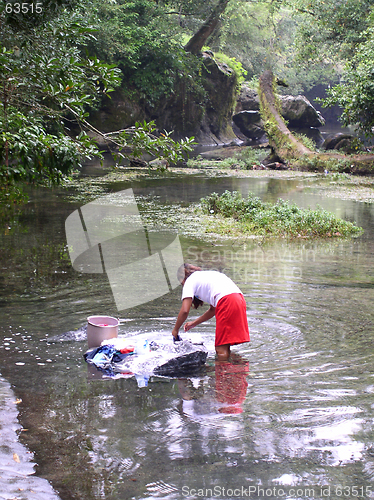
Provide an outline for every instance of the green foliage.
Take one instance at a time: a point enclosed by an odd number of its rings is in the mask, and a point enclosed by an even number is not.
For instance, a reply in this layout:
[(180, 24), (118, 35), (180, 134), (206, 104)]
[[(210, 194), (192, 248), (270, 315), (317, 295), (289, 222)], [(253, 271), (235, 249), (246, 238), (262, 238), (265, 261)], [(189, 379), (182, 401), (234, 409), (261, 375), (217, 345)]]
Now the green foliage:
[(226, 190), (221, 196), (216, 193), (213, 193), (207, 197), (200, 200), (204, 211), (210, 214), (219, 214), (225, 217), (232, 217), (236, 219), (242, 219), (254, 210), (261, 209), (264, 205), (262, 201), (251, 193), (250, 192), (245, 200), (238, 191), (231, 192)]
[(250, 147), (246, 147), (242, 148), (238, 154), (238, 158), (242, 160), (245, 164), (245, 169), (247, 170), (252, 169), (254, 165), (260, 165), (263, 161), (269, 154), (269, 149), (259, 149)]
[(350, 222), (338, 218), (333, 214), (320, 208), (315, 210), (298, 208), (296, 205), (280, 199), (274, 204), (263, 202), (252, 193), (248, 194), (247, 198), (243, 198), (239, 192), (226, 191), (221, 195), (214, 193), (201, 200), (201, 205), (205, 213), (225, 218), (232, 218), (238, 221), (241, 232), (245, 234), (252, 234), (266, 236), (311, 238), (316, 237), (331, 237), (357, 235), (363, 230)]
[(79, 47), (85, 44), (92, 37), (93, 27), (86, 22), (80, 13), (63, 11), (56, 17), (36, 27), (29, 25), (22, 31), (14, 21), (6, 23), (7, 17), (3, 10), (2, 15), (3, 29), (0, 35), (0, 182), (10, 187), (18, 181), (41, 183), (58, 183), (62, 176), (78, 166), (82, 157), (99, 153), (86, 134), (77, 130), (75, 137), (70, 131), (71, 123), (65, 120), (75, 119), (77, 124), (82, 123), (88, 115), (85, 108), (94, 103), (99, 94), (110, 93), (120, 80), (118, 71), (115, 67), (101, 63), (98, 59), (82, 57)]
[[(31, 183), (58, 183), (62, 178), (64, 174), (68, 174), (70, 170), (79, 166), (80, 155), (75, 141), (69, 137), (62, 134), (54, 135), (46, 133), (40, 118), (26, 116), (10, 107), (6, 125), (3, 116), (0, 115), (0, 154), (3, 160), (0, 166), (0, 185), (12, 180), (17, 181), (22, 180)], [(86, 138), (83, 134), (79, 138), (81, 145)], [(87, 145), (86, 153), (91, 146)]]
[(206, 169), (205, 168), (211, 169), (214, 168), (218, 170), (225, 169), (246, 169), (246, 163), (242, 160), (235, 156), (227, 158), (220, 160), (204, 159), (200, 156), (196, 157), (198, 158), (192, 159), (187, 160), (187, 166), (190, 168)]
[(269, 49), (273, 39), (274, 35), (269, 19), (269, 14), (265, 5), (260, 3), (245, 2), (236, 0), (229, 3), (222, 21), (221, 29), (213, 34), (209, 43), (213, 51), (218, 52), (223, 52), (229, 56), (234, 57), (241, 62), (250, 77), (260, 74), (271, 64), (272, 55)]
[(293, 135), (305, 146), (310, 150), (312, 151), (316, 151), (317, 147), (316, 148), (316, 143), (310, 138), (303, 134), (299, 133), (294, 133)]
[[(301, 93), (320, 83), (329, 83), (337, 80), (337, 56), (341, 59), (352, 52), (367, 24), (366, 17), (371, 0), (349, 0), (345, 2), (326, 2), (322, 0), (298, 0), (266, 2), (246, 2), (242, 0), (231, 0), (222, 16), (220, 27), (211, 36), (208, 43), (220, 60), (231, 59), (226, 63), (234, 69), (241, 81), (246, 71), (250, 79), (258, 76), (268, 68), (289, 83), (289, 87), (285, 92), (294, 94)], [(190, 0), (173, 1), (133, 0), (100, 1), (94, 0), (93, 7), (98, 28), (96, 39), (89, 43), (90, 53), (95, 54), (101, 59), (119, 66), (124, 76), (123, 87), (129, 96), (139, 99), (148, 107), (155, 108), (162, 104), (163, 99), (178, 91), (180, 85), (196, 94), (199, 101), (203, 103), (199, 59), (186, 54), (182, 48), (207, 18), (217, 2), (213, 0), (194, 2)]]
[(319, 63), (307, 70), (300, 64), (296, 65), (297, 54), (295, 50), (295, 41), (297, 32), (302, 19), (295, 15), (294, 1), (288, 2), (245, 2), (241, 0), (231, 0), (225, 12), (220, 29), (215, 31), (209, 41), (210, 46), (214, 52), (221, 52), (240, 61), (250, 80), (255, 79), (269, 68), (277, 75), (284, 79), (290, 87), (284, 91), (296, 95), (305, 91), (322, 81), (329, 82), (334, 74), (331, 65), (324, 60), (318, 59)]
[(366, 39), (359, 46), (355, 56), (346, 65), (341, 83), (327, 90), (328, 97), (323, 102), (324, 106), (330, 106), (338, 104), (343, 109), (342, 118), (343, 125), (356, 125), (366, 136), (371, 137), (374, 135), (374, 28), (369, 28), (366, 32), (361, 35)]
[(244, 83), (247, 72), (243, 67), (241, 62), (237, 61), (235, 57), (230, 57), (222, 53), (215, 53), (214, 56), (217, 61), (225, 64), (229, 67), (235, 72), (238, 82), (239, 87), (242, 83)]
[(195, 144), (194, 138), (186, 138), (178, 142), (174, 141), (171, 136), (172, 132), (163, 131), (157, 135), (154, 134), (157, 131), (155, 122), (148, 122), (144, 121), (143, 123), (136, 123), (135, 127), (121, 131), (116, 139), (119, 146), (118, 158), (140, 158), (145, 152), (160, 159), (164, 159), (173, 164), (183, 160), (188, 153), (192, 151)]
[[(0, 36), (0, 183), (3, 200), (16, 200), (20, 182), (47, 184), (59, 183), (66, 175), (80, 166), (82, 159), (102, 155), (85, 131), (91, 129), (88, 119), (89, 109), (98, 104), (102, 95), (109, 95), (121, 81), (121, 70), (114, 64), (103, 63), (96, 55), (87, 56), (87, 49), (94, 41), (97, 30), (83, 10), (88, 8), (88, 2), (81, 0), (74, 9), (66, 0), (54, 9), (54, 16), (42, 12), (39, 23), (27, 16), (23, 18), (2, 6), (0, 10), (0, 21), (2, 25)], [(116, 143), (122, 156), (140, 156), (144, 151), (165, 158), (172, 164), (192, 149), (193, 139), (186, 139), (179, 144), (172, 140), (168, 132), (154, 136), (155, 125), (143, 123), (120, 135)], [(121, 6), (127, 7), (134, 22), (143, 23), (146, 32), (146, 18), (139, 22), (138, 13), (132, 12), (128, 1)], [(134, 2), (139, 10), (143, 4), (144, 10), (151, 4), (146, 0)], [(141, 42), (137, 50), (145, 52)]]
[(366, 39), (365, 31), (370, 23), (370, 13), (373, 6), (373, 0), (354, 0), (340, 1), (310, 0), (293, 0), (293, 18), (296, 24), (294, 45), (295, 49), (292, 65), (286, 71), (289, 83), (302, 80), (307, 90), (319, 83), (329, 86), (339, 81), (345, 62), (352, 59), (361, 43)]
[(373, 4), (373, 0), (350, 0), (329, 2), (324, 0), (296, 0), (294, 4), (296, 12), (300, 13), (297, 45), (300, 58), (307, 60), (321, 59), (322, 55), (336, 61), (337, 58), (344, 59), (353, 55), (357, 46), (362, 40), (362, 33), (367, 27), (367, 19)]
[(327, 153), (317, 153), (300, 156), (297, 160), (291, 161), (291, 166), (296, 169), (300, 168), (304, 170), (308, 170), (312, 172), (350, 172), (351, 170), (352, 160), (349, 155), (345, 156), (341, 156), (341, 152), (331, 150)]
[(107, 0), (94, 2), (96, 20), (98, 29), (96, 39), (89, 42), (89, 51), (107, 62), (115, 63), (121, 70), (123, 75), (123, 88), (130, 97), (136, 97), (144, 100), (148, 106), (156, 107), (162, 99), (173, 94), (179, 80), (184, 79), (187, 83), (197, 78), (200, 67), (199, 61), (183, 50), (180, 40), (179, 26), (173, 21), (173, 17), (166, 13), (170, 6), (163, 3), (150, 0), (119, 0), (112, 2)]
[(221, 160), (205, 159), (201, 156), (187, 160), (187, 166), (191, 168), (199, 168), (236, 169), (248, 170), (252, 169), (254, 165), (260, 165), (268, 154), (268, 151), (263, 149), (262, 150), (250, 147), (246, 147), (241, 149), (232, 156)]

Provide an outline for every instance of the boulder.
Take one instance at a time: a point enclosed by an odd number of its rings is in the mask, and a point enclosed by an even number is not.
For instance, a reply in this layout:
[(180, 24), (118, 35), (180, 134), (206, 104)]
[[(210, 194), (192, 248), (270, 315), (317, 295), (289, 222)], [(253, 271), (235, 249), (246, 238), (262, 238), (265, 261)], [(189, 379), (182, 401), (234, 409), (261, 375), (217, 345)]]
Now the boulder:
[[(227, 65), (216, 60), (212, 52), (208, 51), (202, 54), (202, 70), (200, 95), (196, 90), (196, 85), (186, 85), (185, 80), (181, 80), (176, 86), (173, 93), (161, 100), (156, 105), (151, 105), (139, 96), (130, 99), (123, 90), (118, 89), (111, 94), (111, 99), (104, 98), (99, 109), (91, 111), (90, 121), (94, 127), (105, 133), (128, 128), (138, 122), (154, 120), (159, 130), (174, 131), (173, 138), (177, 140), (192, 136), (202, 145), (217, 145), (240, 144), (241, 142), (232, 130), (232, 117), (236, 103), (237, 78), (235, 72)], [(100, 146), (107, 148), (106, 142), (101, 140)]]
[(216, 60), (210, 51), (202, 54), (203, 63), (201, 84), (205, 92), (204, 103), (196, 98), (194, 86), (189, 89), (183, 81), (177, 86), (173, 95), (163, 101), (156, 110), (146, 109), (147, 114), (155, 121), (159, 129), (174, 130), (174, 139), (182, 139), (187, 136), (194, 136), (198, 143), (204, 145), (224, 145), (241, 142), (234, 133), (232, 127), (232, 117), (236, 102), (237, 77), (234, 71), (226, 65)]
[(324, 138), (321, 132), (318, 128), (314, 128), (313, 127), (309, 128), (297, 128), (296, 130), (298, 134), (304, 135), (310, 139), (314, 141), (314, 142), (318, 148), (322, 147), (323, 141), (324, 143)]
[[(130, 127), (137, 121), (141, 122), (154, 120), (159, 130), (174, 131), (174, 139), (182, 139), (188, 136), (194, 136), (198, 143), (205, 145), (218, 145), (239, 144), (247, 139), (258, 140), (263, 138), (265, 134), (259, 111), (260, 107), (258, 92), (247, 85), (243, 85), (239, 96), (236, 95), (238, 81), (235, 72), (227, 65), (216, 60), (212, 52), (208, 51), (202, 54), (202, 72), (201, 85), (204, 93), (197, 94), (194, 85), (189, 86), (182, 80), (176, 85), (173, 94), (163, 99), (156, 105), (152, 106), (139, 96), (131, 100), (120, 88), (111, 94), (111, 99), (104, 98), (99, 109), (91, 112), (90, 121), (96, 128), (105, 133)], [(304, 96), (282, 96), (282, 115), (292, 128), (309, 128), (322, 126), (325, 122), (320, 114)], [(101, 148), (108, 148), (106, 141), (99, 138)]]
[(263, 137), (265, 133), (262, 120), (259, 111), (251, 110), (244, 110), (237, 113), (233, 116), (233, 121), (240, 131), (246, 137), (252, 139), (259, 139)]
[(260, 111), (260, 106), (259, 97), (257, 91), (251, 88), (244, 84), (243, 84), (239, 95), (237, 101), (235, 112), (238, 113), (242, 111)]
[[(89, 121), (99, 130), (104, 133), (109, 133), (133, 126), (137, 121), (141, 122), (144, 121), (144, 110), (137, 100), (132, 100), (127, 97), (122, 89), (117, 89), (111, 93), (110, 97), (104, 96), (99, 108), (91, 110)], [(104, 140), (103, 147), (106, 144)]]
[(259, 111), (251, 110), (244, 110), (234, 115), (233, 118), (234, 123), (240, 127), (241, 125), (246, 126), (257, 124), (262, 121), (261, 120), (261, 116)]
[[(318, 128), (325, 124), (323, 117), (304, 96), (298, 96), (280, 96), (282, 107), (281, 115), (288, 123), (289, 128), (302, 133), (313, 139), (319, 146), (323, 141)], [(238, 129), (244, 136), (253, 140), (257, 140), (263, 137), (265, 133), (259, 110), (259, 97), (257, 92), (244, 84), (239, 95), (237, 102), (235, 113), (233, 116), (233, 122)]]
[(169, 167), (169, 163), (166, 159), (162, 158), (159, 158), (152, 160), (148, 163), (151, 168), (155, 168), (159, 170), (164, 170), (168, 168)]
[(144, 160), (139, 158), (132, 158), (130, 161), (130, 167), (133, 168), (146, 168), (148, 167), (148, 163)]
[(327, 136), (322, 144), (322, 148), (326, 150), (335, 150), (342, 151), (348, 154), (352, 153), (357, 152), (355, 146), (354, 148), (354, 143), (358, 142), (356, 137), (350, 134), (341, 133), (332, 134)]
[(314, 127), (317, 128), (325, 125), (325, 121), (320, 113), (316, 110), (305, 96), (299, 95), (295, 97), (287, 95), (289, 96), (280, 96), (282, 107), (282, 117), (287, 120), (290, 127), (297, 128), (310, 128)]

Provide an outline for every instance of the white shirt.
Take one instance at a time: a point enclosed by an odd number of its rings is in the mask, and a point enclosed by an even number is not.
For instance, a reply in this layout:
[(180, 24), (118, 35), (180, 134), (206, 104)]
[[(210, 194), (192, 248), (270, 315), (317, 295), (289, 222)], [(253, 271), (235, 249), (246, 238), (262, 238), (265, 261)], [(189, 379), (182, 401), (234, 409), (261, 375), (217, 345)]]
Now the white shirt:
[(235, 283), (228, 277), (224, 274), (217, 271), (194, 271), (187, 279), (183, 287), (182, 294), (182, 300), (185, 298), (192, 298), (195, 296), (201, 300), (215, 307), (220, 299), (224, 296), (234, 293), (242, 293)]

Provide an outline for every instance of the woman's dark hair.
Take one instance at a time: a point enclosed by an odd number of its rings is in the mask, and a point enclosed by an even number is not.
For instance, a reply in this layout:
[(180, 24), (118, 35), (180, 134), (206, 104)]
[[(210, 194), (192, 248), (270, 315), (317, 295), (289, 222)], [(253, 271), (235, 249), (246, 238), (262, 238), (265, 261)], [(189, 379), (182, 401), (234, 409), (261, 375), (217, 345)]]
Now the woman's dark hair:
[(201, 271), (201, 268), (193, 265), (191, 264), (186, 263), (182, 265), (178, 268), (177, 274), (177, 278), (180, 283), (181, 283), (190, 276), (193, 272), (197, 271)]
[(198, 307), (203, 305), (203, 301), (198, 298), (199, 297), (194, 296), (192, 302), (193, 305), (196, 310)]

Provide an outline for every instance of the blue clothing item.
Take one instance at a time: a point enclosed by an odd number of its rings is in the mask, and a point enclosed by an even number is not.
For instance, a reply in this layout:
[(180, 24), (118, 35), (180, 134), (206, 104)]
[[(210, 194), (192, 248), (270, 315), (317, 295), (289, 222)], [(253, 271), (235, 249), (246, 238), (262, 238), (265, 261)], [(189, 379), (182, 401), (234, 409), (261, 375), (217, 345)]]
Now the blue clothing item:
[(133, 354), (132, 352), (122, 353), (112, 346), (108, 345), (102, 346), (87, 352), (84, 354), (84, 358), (87, 363), (92, 364), (99, 368), (109, 368), (112, 363), (118, 363), (124, 360), (128, 356)]
[(105, 368), (106, 367), (111, 364), (113, 357), (116, 352), (116, 351), (113, 347), (107, 346), (102, 346), (104, 347), (100, 348), (93, 358), (92, 363), (99, 367)]

